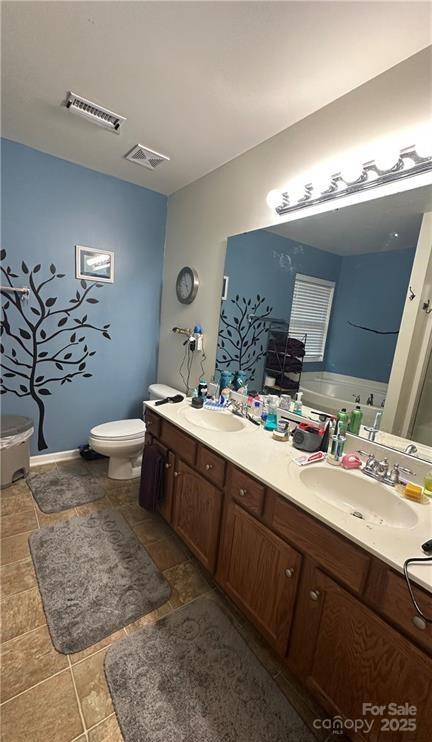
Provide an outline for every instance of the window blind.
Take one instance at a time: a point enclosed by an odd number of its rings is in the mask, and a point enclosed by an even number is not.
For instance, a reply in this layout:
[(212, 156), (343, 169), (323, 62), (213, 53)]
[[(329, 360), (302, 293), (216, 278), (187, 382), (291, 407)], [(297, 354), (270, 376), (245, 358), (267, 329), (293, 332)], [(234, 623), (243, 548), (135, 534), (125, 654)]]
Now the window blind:
[(306, 334), (305, 354), (304, 361), (323, 361), (331, 309), (333, 298), (335, 283), (313, 277), (296, 274), (290, 320), (290, 336), (302, 340)]

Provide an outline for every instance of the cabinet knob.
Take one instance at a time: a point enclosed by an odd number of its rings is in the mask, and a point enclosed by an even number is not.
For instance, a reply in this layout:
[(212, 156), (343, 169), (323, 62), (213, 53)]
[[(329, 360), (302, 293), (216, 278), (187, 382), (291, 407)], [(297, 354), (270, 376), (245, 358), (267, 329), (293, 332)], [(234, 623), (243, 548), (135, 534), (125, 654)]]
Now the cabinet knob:
[(417, 615), (415, 615), (412, 620), (417, 629), (424, 630), (426, 629), (426, 622), (424, 619)]
[(146, 422), (147, 427), (150, 427), (152, 425), (152, 421), (151, 419), (147, 419)]
[(174, 471), (174, 477), (178, 477), (179, 473), (176, 471)]
[(213, 469), (213, 465), (211, 464), (206, 464), (205, 467), (206, 470), (208, 471), (212, 469)]
[(165, 469), (168, 470), (170, 469), (172, 465), (169, 463), (165, 463)]
[(310, 598), (314, 601), (318, 601), (320, 596), (320, 592), (317, 590), (311, 590), (309, 594)]
[(286, 577), (291, 578), (294, 576), (294, 569), (292, 568), (287, 568), (285, 571), (285, 573)]
[(247, 492), (247, 489), (240, 488), (239, 491), (239, 495), (242, 497), (246, 496)]

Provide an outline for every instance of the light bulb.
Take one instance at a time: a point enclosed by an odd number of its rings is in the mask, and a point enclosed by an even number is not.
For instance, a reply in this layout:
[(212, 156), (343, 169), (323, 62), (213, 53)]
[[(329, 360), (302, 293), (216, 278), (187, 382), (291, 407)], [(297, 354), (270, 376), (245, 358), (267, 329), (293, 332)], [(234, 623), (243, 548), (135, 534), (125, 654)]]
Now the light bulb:
[(266, 198), (266, 201), (269, 207), (275, 209), (283, 205), (284, 199), (282, 192), (276, 189), (272, 189), (268, 194)]
[(357, 162), (349, 162), (344, 165), (341, 171), (341, 175), (344, 181), (349, 185), (354, 183), (358, 181), (361, 177), (363, 173), (363, 168), (361, 164)]
[(314, 197), (320, 197), (322, 194), (328, 192), (332, 184), (331, 178), (328, 174), (320, 173), (313, 177), (313, 191)]
[(292, 181), (288, 186), (287, 190), (288, 192), (290, 203), (292, 205), (300, 201), (306, 195), (306, 191), (305, 184), (299, 181)]
[(399, 161), (400, 157), (400, 153), (399, 149), (393, 148), (388, 148), (379, 153), (375, 158), (375, 164), (377, 168), (381, 171), (389, 171), (393, 169)]
[(415, 148), (417, 155), (421, 158), (427, 158), (432, 157), (432, 132), (428, 138), (426, 135), (420, 137), (417, 142)]

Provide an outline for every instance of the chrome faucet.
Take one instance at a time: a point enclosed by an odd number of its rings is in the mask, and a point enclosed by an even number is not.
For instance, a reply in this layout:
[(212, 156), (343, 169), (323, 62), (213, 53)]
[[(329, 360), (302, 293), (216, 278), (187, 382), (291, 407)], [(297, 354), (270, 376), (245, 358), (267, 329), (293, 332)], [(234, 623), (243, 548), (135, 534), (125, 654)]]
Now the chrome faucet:
[(354, 394), (352, 395), (356, 404), (360, 404), (361, 402), (361, 398), (359, 394)]
[(417, 447), (413, 444), (409, 444), (404, 451), (405, 454), (409, 455), (413, 455), (417, 453), (418, 451)]
[(397, 463), (396, 462), (391, 468), (386, 457), (381, 461), (377, 459), (374, 454), (358, 450), (361, 455), (367, 456), (367, 460), (362, 469), (362, 472), (366, 475), (380, 482), (393, 486), (400, 483), (400, 473), (412, 474), (415, 473)]
[(243, 402), (231, 399), (230, 398), (226, 406), (227, 409), (231, 408), (232, 413), (238, 416), (243, 417), (247, 417), (248, 407), (247, 401)]
[(380, 411), (379, 410), (376, 414), (374, 422), (372, 427), (365, 427), (365, 429), (368, 433), (368, 440), (374, 443), (376, 435), (379, 431), (379, 427), (381, 418), (384, 412)]

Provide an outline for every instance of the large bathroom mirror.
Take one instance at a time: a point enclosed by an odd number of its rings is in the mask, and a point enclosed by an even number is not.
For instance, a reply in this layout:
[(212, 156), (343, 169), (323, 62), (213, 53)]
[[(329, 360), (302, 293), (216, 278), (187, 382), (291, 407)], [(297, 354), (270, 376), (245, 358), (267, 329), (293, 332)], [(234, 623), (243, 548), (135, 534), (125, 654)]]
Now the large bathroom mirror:
[(234, 372), (240, 369), (246, 377), (249, 390), (294, 396), (296, 391), (302, 390), (305, 408), (332, 413), (344, 407), (350, 410), (357, 404), (362, 409), (364, 427), (373, 425), (377, 412), (382, 412), (380, 430), (432, 447), (432, 257), (432, 185), (324, 213), (283, 223), (276, 226), (233, 236), (228, 239), (225, 265), (224, 298), (221, 303), (216, 371)]

